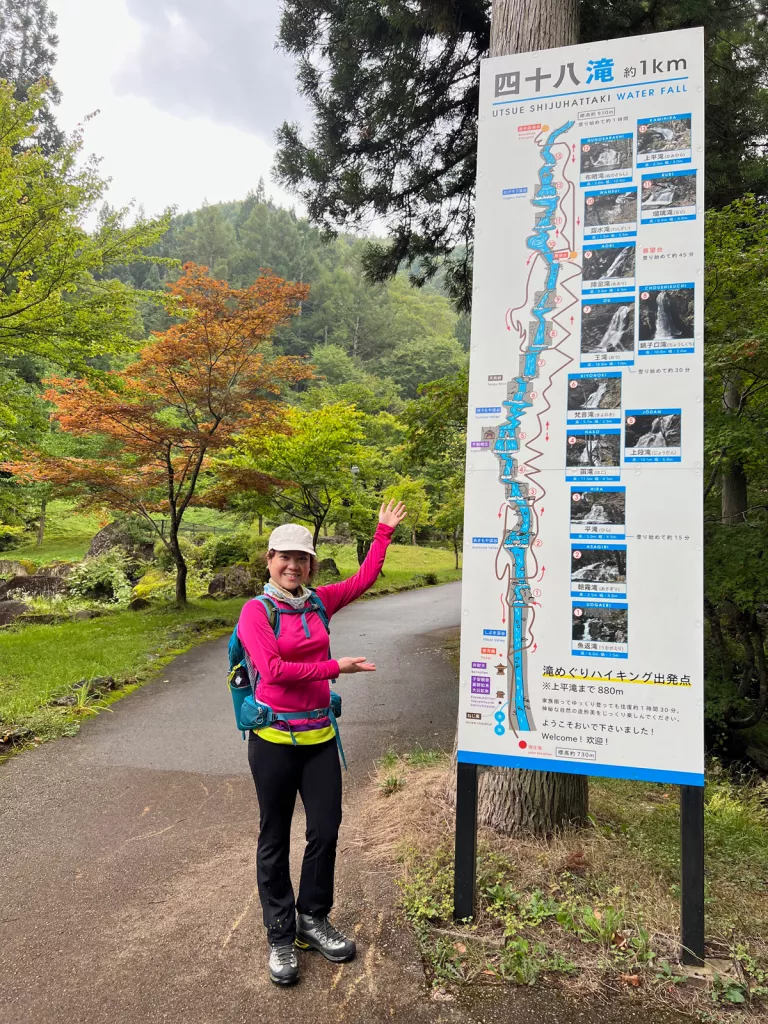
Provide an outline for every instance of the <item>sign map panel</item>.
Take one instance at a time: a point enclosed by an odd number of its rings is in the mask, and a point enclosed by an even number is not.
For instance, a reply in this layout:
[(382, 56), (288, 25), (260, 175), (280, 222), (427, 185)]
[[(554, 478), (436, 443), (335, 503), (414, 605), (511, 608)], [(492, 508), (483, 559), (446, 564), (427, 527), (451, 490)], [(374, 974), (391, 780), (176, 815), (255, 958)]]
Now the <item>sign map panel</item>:
[(489, 59), (481, 65), (476, 229), (467, 454), (460, 697), (459, 760), (471, 763), (703, 785), (703, 203), (703, 30), (694, 29)]

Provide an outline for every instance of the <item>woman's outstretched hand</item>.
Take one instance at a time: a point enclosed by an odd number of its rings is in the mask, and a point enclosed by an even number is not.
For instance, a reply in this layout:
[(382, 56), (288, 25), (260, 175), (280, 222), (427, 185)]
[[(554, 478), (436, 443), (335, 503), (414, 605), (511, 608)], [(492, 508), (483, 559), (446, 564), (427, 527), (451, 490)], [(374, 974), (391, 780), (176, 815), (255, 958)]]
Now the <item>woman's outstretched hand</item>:
[(403, 521), (407, 514), (406, 505), (401, 501), (396, 503), (393, 499), (387, 503), (382, 503), (379, 515), (379, 523), (385, 525), (395, 528)]
[(364, 657), (346, 657), (338, 659), (339, 668), (340, 674), (351, 674), (361, 672), (371, 672), (376, 670), (375, 664), (371, 663)]

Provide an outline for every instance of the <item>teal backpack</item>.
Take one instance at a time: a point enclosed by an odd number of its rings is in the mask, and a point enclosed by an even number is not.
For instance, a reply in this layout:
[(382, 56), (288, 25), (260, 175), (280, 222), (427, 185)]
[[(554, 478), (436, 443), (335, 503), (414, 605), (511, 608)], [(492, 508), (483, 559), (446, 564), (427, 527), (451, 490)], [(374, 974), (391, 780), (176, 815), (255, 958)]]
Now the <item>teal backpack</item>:
[[(237, 727), (245, 738), (246, 732), (263, 728), (278, 722), (287, 722), (292, 741), (296, 746), (296, 739), (290, 722), (300, 720), (313, 720), (328, 718), (333, 728), (342, 761), (346, 770), (347, 766), (337, 721), (342, 712), (342, 697), (331, 689), (330, 707), (306, 711), (281, 713), (273, 711), (269, 706), (257, 700), (255, 694), (259, 676), (241, 643), (236, 626), (230, 638), (228, 649), (230, 669), (228, 683), (233, 702)], [(306, 637), (310, 635), (306, 618), (307, 612), (316, 612), (330, 637), (329, 619), (324, 604), (313, 590), (304, 609), (282, 609), (266, 594), (252, 599), (263, 605), (269, 622), (277, 638), (280, 634), (281, 616), (286, 615), (301, 615)]]

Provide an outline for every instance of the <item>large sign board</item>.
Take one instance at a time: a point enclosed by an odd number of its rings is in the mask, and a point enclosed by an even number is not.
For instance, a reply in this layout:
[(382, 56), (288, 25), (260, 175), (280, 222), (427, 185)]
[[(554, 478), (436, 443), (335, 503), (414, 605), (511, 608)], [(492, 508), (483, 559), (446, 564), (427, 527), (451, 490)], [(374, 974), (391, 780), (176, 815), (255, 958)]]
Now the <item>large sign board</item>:
[(460, 702), (459, 761), (471, 763), (703, 785), (703, 552), (702, 519), (703, 414), (703, 32), (693, 29), (485, 60), (481, 70), (476, 237), (469, 401)]

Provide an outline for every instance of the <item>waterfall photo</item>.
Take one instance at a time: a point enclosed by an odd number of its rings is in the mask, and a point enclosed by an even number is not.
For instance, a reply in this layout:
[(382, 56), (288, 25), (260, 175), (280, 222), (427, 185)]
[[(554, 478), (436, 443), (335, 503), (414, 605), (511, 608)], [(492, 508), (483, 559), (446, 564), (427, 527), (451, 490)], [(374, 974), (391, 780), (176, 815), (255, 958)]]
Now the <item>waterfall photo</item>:
[(608, 243), (602, 246), (593, 246), (585, 247), (583, 255), (584, 259), (582, 270), (583, 282), (605, 282), (609, 284), (617, 279), (632, 280), (635, 276), (635, 244)]
[(640, 341), (669, 340), (694, 340), (694, 286), (691, 284), (648, 287), (640, 289), (638, 336)]
[(617, 411), (621, 409), (621, 376), (618, 372), (611, 374), (584, 374), (570, 375), (568, 379), (567, 406), (568, 412), (596, 410), (594, 411)]
[(590, 430), (569, 432), (566, 448), (566, 467), (620, 467), (620, 431), (608, 431)]
[(624, 489), (618, 489), (602, 490), (598, 488), (590, 488), (582, 490), (574, 489), (571, 494), (571, 523), (574, 528), (583, 529), (588, 526), (623, 526), (625, 522), (626, 497)]
[(586, 604), (573, 607), (572, 628), (572, 642), (593, 642), (611, 644), (626, 645), (628, 637), (628, 611), (626, 607), (597, 607)]
[(635, 325), (634, 298), (624, 301), (591, 301), (582, 305), (581, 348), (582, 355), (591, 355), (599, 353), (629, 353), (634, 351)]
[(691, 114), (673, 118), (661, 118), (640, 122), (638, 128), (637, 151), (639, 160), (652, 154), (668, 152), (678, 150), (691, 150)]
[(696, 171), (688, 172), (672, 172), (668, 175), (644, 177), (641, 198), (641, 209), (643, 214), (650, 214), (668, 209), (687, 208), (695, 208), (696, 200)]
[(633, 186), (620, 189), (613, 189), (602, 192), (588, 193), (585, 200), (585, 232), (603, 227), (611, 227), (617, 225), (637, 224), (637, 188)]
[(582, 175), (598, 175), (612, 176), (618, 171), (626, 171), (631, 172), (633, 165), (633, 139), (631, 135), (585, 140), (582, 144), (580, 169)]
[(659, 414), (647, 413), (634, 413), (626, 416), (625, 439), (625, 450), (632, 455), (632, 449), (667, 448), (680, 450), (681, 444), (681, 416), (679, 411), (660, 410)]
[(626, 548), (599, 546), (600, 547), (573, 548), (571, 554), (571, 582), (592, 583), (605, 582), (626, 584)]

